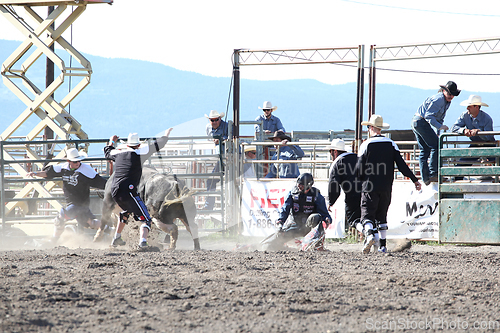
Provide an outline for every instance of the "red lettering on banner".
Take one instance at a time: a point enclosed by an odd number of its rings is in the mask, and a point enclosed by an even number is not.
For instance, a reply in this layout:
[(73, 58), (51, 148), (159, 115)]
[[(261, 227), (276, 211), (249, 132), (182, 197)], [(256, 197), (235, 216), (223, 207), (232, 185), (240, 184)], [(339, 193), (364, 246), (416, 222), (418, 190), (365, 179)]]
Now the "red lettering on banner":
[(275, 209), (279, 208), (284, 204), (285, 196), (286, 189), (265, 189), (265, 196), (261, 197), (257, 195), (257, 192), (252, 189), (250, 190), (251, 200), (250, 208), (255, 208), (255, 205), (259, 206), (259, 208), (275, 208)]
[(268, 195), (268, 207), (266, 208), (280, 208), (284, 203), (284, 196), (279, 194), (284, 193), (285, 189), (269, 189), (270, 195)]
[(251, 204), (250, 208), (255, 208), (255, 206), (254, 206), (256, 201), (260, 200), (260, 206), (258, 203), (257, 205), (261, 207), (263, 207), (265, 204), (265, 198), (261, 198), (256, 195), (254, 190), (252, 188), (250, 192), (251, 198)]

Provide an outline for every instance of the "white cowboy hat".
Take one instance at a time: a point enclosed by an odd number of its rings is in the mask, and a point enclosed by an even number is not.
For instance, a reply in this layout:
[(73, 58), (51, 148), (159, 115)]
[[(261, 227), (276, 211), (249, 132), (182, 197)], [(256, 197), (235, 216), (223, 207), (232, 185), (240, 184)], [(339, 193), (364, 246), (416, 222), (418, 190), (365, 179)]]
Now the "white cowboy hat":
[(140, 140), (139, 139), (138, 133), (129, 133), (126, 145), (130, 147), (136, 146), (141, 144)]
[(71, 148), (66, 151), (66, 159), (73, 162), (77, 162), (87, 158), (87, 154), (83, 151), (79, 152), (76, 148)]
[(279, 107), (275, 106), (273, 107), (271, 102), (267, 101), (266, 100), (263, 104), (263, 107), (259, 107), (259, 109), (266, 110), (264, 109), (269, 109), (273, 111), (277, 109)]
[(460, 103), (461, 106), (477, 105), (489, 107), (488, 106), (487, 104), (482, 102), (482, 100), (481, 96), (475, 95), (470, 95), (468, 99)]
[(380, 129), (387, 129), (391, 126), (388, 124), (383, 122), (383, 117), (379, 115), (375, 115), (375, 114), (371, 116), (369, 121), (365, 121), (360, 124), (363, 125), (376, 127)]
[(210, 115), (206, 115), (205, 113), (205, 117), (209, 119), (221, 118), (224, 117), (225, 113), (224, 112), (220, 113), (219, 113), (215, 110), (211, 110), (209, 114)]
[(342, 151), (346, 151), (345, 146), (345, 142), (341, 139), (333, 139), (329, 147), (329, 150), (335, 150)]

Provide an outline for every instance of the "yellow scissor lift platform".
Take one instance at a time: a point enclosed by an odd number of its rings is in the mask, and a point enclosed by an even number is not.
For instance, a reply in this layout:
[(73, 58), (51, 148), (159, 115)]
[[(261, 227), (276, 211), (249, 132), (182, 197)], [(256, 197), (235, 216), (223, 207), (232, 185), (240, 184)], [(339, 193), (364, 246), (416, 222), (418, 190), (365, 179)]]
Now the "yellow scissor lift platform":
[[(3, 62), (0, 72), (4, 83), (27, 107), (6, 130), (0, 134), (0, 141), (8, 141), (15, 137), (16, 130), (34, 114), (41, 120), (27, 135), (23, 135), (26, 141), (33, 141), (48, 127), (61, 140), (71, 140), (72, 136), (78, 140), (85, 140), (89, 138), (82, 129), (80, 123), (64, 109), (90, 82), (92, 68), (89, 61), (61, 36), (85, 10), (88, 4), (112, 4), (113, 0), (104, 0), (62, 1), (10, 0), (0, 2), (0, 13), (24, 35), (25, 39), (13, 53)], [(61, 73), (48, 87), (37, 87), (33, 81), (29, 78), (28, 71), (31, 67), (43, 54), (51, 60)], [(39, 193), (40, 197), (50, 197), (50, 190), (55, 186), (55, 182), (48, 182), (43, 186), (30, 181), (15, 197), (21, 199), (27, 197), (33, 190)], [(7, 149), (3, 149), (3, 163), (9, 163), (21, 178), (25, 178), (28, 172), (22, 163), (16, 163), (16, 158)], [(59, 101), (54, 100), (55, 92), (64, 82), (67, 77), (73, 77), (81, 80)], [(58, 44), (81, 65), (77, 67), (70, 67), (51, 49), (54, 43)], [(36, 165), (41, 169), (45, 158), (27, 144), (26, 149), (26, 155), (29, 159), (40, 160)], [(49, 14), (43, 19), (32, 6), (38, 8), (42, 6), (55, 6)], [(23, 208), (23, 201), (10, 201), (6, 206), (8, 212), (18, 206)], [(66, 149), (62, 149), (54, 158), (61, 159), (65, 157)], [(24, 7), (26, 16), (22, 17), (17, 11), (16, 7)], [(56, 201), (50, 201), (54, 208), (59, 210), (62, 206)], [(36, 26), (29, 26), (25, 18), (32, 20)], [(72, 11), (65, 16), (63, 14), (69, 7)], [(61, 23), (56, 26), (56, 18)], [(44, 9), (43, 13), (48, 13), (48, 9)]]

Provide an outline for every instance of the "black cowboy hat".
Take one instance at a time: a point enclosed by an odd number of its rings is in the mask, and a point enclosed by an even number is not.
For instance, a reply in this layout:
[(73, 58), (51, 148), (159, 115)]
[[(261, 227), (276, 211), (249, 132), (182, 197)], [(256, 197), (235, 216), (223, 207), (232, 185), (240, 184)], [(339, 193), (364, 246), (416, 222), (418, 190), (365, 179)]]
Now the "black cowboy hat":
[(461, 90), (457, 89), (457, 87), (456, 83), (452, 81), (448, 81), (446, 85), (444, 86), (440, 85), (440, 87), (444, 89), (449, 93), (454, 96), (458, 96), (460, 94)]
[(273, 140), (273, 138), (279, 138), (281, 140), (288, 139), (286, 140), (291, 141), (292, 139), (282, 131), (276, 131), (273, 136), (269, 137), (268, 136), (268, 140)]

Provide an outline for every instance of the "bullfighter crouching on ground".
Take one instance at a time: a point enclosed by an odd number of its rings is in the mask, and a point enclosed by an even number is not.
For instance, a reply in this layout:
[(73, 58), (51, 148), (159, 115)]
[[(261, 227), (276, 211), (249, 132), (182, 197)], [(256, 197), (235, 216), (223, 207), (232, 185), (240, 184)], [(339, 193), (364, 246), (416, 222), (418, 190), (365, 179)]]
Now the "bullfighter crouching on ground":
[[(312, 186), (314, 182), (313, 176), (309, 173), (303, 173), (297, 179), (297, 183), (285, 198), (285, 202), (280, 211), (278, 219), (276, 223), (278, 227), (278, 231), (268, 239), (262, 242), (264, 250), (271, 250), (273, 251), (285, 249), (284, 244), (296, 237), (302, 237), (306, 235), (321, 222), (326, 222), (327, 225), (331, 224), (331, 218), (327, 209), (325, 200), (318, 189)], [(323, 249), (322, 243), (317, 249)], [(287, 220), (291, 212), (292, 214), (288, 220)]]

